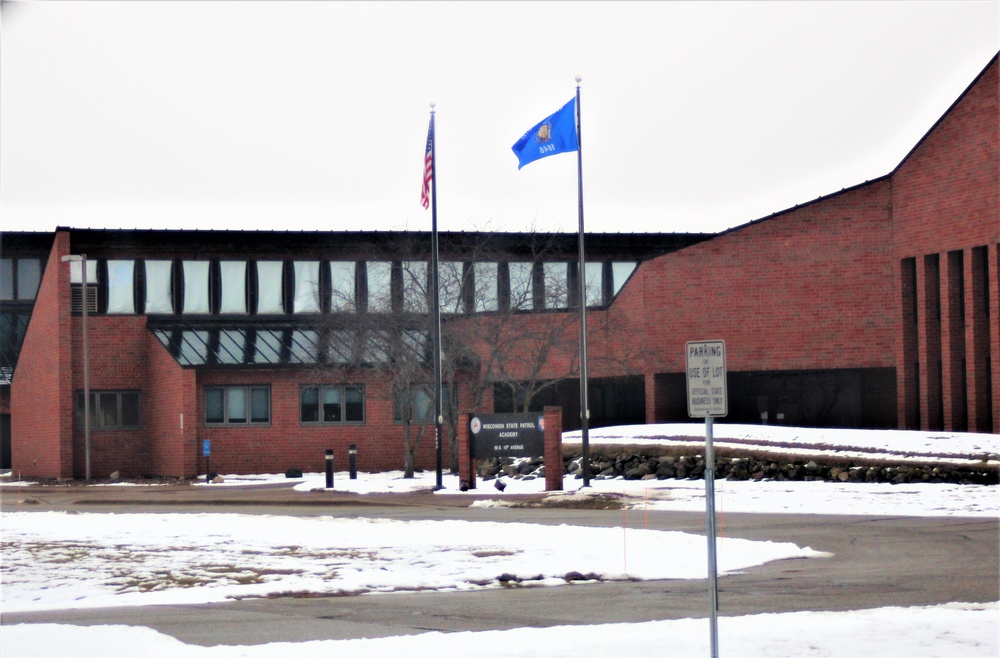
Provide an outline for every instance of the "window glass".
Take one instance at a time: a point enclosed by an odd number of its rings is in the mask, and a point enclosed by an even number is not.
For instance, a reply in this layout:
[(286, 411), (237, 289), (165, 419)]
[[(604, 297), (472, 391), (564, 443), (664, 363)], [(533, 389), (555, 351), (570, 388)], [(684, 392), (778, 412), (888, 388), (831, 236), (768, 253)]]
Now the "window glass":
[(331, 281), (331, 311), (351, 312), (355, 311), (355, 263), (351, 261), (331, 261), (330, 265)]
[(362, 359), (365, 363), (386, 363), (389, 361), (390, 345), (390, 333), (383, 331), (372, 331), (367, 336), (365, 341), (364, 352)]
[(40, 281), (41, 269), (41, 261), (38, 259), (18, 259), (17, 298), (22, 300), (35, 299)]
[(225, 389), (226, 397), (226, 410), (227, 422), (232, 423), (245, 423), (247, 420), (247, 410), (246, 389), (239, 387), (232, 387)]
[(364, 388), (360, 386), (347, 386), (345, 389), (345, 420), (349, 422), (364, 422)]
[(257, 304), (257, 314), (284, 313), (282, 302), (282, 277), (283, 263), (279, 261), (260, 261), (256, 262), (257, 274), (258, 295)]
[[(82, 284), (82, 261), (70, 261), (70, 279), (72, 284)], [(88, 285), (97, 283), (98, 279), (97, 274), (97, 262), (94, 260), (87, 260), (87, 281)]]
[(224, 407), (224, 397), (225, 389), (219, 388), (205, 389), (205, 411), (207, 423), (223, 423), (225, 420)]
[(340, 387), (325, 387), (323, 390), (323, 418), (324, 422), (339, 422), (341, 419), (341, 391)]
[[(108, 313), (129, 314), (135, 313), (134, 274), (134, 260), (107, 260), (108, 276)], [(90, 261), (88, 261), (88, 286), (91, 280), (89, 269)]]
[(251, 422), (256, 423), (266, 423), (270, 422), (270, 389), (266, 387), (254, 387), (250, 389), (251, 401)]
[(97, 393), (98, 427), (115, 427), (119, 425), (118, 418), (118, 411), (117, 396), (113, 393)]
[(293, 363), (312, 364), (318, 362), (319, 348), (318, 350), (319, 335), (316, 330), (294, 330), (292, 333), (290, 360)]
[(269, 363), (271, 364), (280, 363), (282, 350), (283, 336), (283, 332), (274, 330), (258, 330), (256, 333), (256, 340), (254, 358), (254, 363)]
[(391, 285), (391, 263), (383, 261), (369, 261), (367, 267), (368, 312), (383, 313), (391, 312), (392, 308)]
[(226, 313), (247, 314), (246, 281), (246, 261), (223, 261), (219, 263), (221, 286), (221, 296), (219, 308), (219, 313)]
[(493, 262), (479, 262), (474, 264), (475, 296), (475, 303), (474, 310), (477, 312), (498, 310), (498, 289), (497, 285), (498, 275), (498, 264)]
[(14, 261), (9, 258), (2, 258), (0, 261), (0, 299), (6, 300), (10, 300), (14, 298), (13, 270)]
[(145, 313), (171, 313), (173, 309), (171, 294), (171, 278), (172, 262), (168, 260), (145, 261), (146, 284)]
[(402, 264), (404, 312), (427, 313), (429, 309), (428, 302), (428, 263), (421, 261), (406, 261)]
[(306, 387), (301, 389), (300, 396), (300, 422), (306, 423), (319, 421), (319, 389), (315, 387)]
[(544, 263), (545, 309), (562, 309), (568, 307), (568, 268), (567, 263), (553, 262)]
[(320, 311), (319, 296), (319, 261), (297, 261), (293, 263), (294, 281), (293, 313), (315, 313)]
[(209, 281), (209, 261), (182, 261), (182, 267), (184, 279), (183, 313), (206, 313), (210, 312), (208, 291)]
[(586, 281), (585, 279), (586, 299), (587, 306), (599, 306), (603, 304), (603, 263), (597, 262), (586, 262), (585, 267)]
[(533, 306), (533, 290), (532, 263), (528, 262), (509, 262), (510, 293), (509, 308), (516, 310), (530, 310)]
[(328, 354), (327, 359), (332, 363), (351, 363), (354, 352), (354, 333), (343, 330), (334, 330), (329, 333)]
[(442, 313), (464, 313), (464, 306), (462, 302), (463, 272), (464, 266), (462, 262), (448, 261), (439, 263), (439, 305)]
[(183, 365), (201, 365), (205, 363), (207, 359), (208, 350), (209, 332), (204, 330), (183, 330), (181, 333), (181, 339), (179, 348), (178, 361)]
[(219, 332), (219, 344), (217, 355), (219, 363), (228, 364), (236, 364), (243, 363), (244, 359), (244, 351), (246, 340), (246, 335), (241, 331), (233, 329), (224, 329)]
[(139, 427), (141, 415), (140, 412), (140, 396), (138, 392), (123, 392), (120, 394), (121, 410), (121, 421), (123, 427)]
[(632, 274), (636, 267), (636, 263), (632, 262), (612, 262), (613, 294), (617, 295), (627, 280)]

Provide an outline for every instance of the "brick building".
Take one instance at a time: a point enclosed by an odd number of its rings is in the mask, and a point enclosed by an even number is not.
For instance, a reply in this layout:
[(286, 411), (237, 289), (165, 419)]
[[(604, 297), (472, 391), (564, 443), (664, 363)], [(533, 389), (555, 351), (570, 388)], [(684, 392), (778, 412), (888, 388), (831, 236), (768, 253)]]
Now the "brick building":
[[(809, 426), (1000, 432), (1000, 140), (996, 57), (890, 174), (718, 234), (587, 234), (585, 301), (577, 292), (576, 235), (442, 233), (441, 293), (450, 409), (505, 411), (518, 404), (563, 406), (565, 428), (578, 426), (577, 308), (587, 303), (591, 426), (687, 420), (683, 348), (685, 341), (722, 338), (727, 344), (730, 421)], [(83, 311), (86, 304), (93, 474), (194, 475), (207, 469), (201, 448), (210, 440), (212, 469), (227, 472), (281, 472), (290, 467), (321, 471), (326, 448), (343, 458), (353, 443), (361, 470), (401, 468), (403, 427), (425, 427), (428, 400), (398, 376), (404, 347), (427, 369), (429, 235), (424, 232), (323, 232), (139, 231), (60, 228), (53, 233), (0, 233), (0, 413), (4, 463), (26, 476), (77, 478), (85, 472)], [(434, 463), (432, 436), (418, 445), (418, 465)], [(62, 259), (86, 254), (88, 286), (83, 290), (83, 264)], [(528, 346), (545, 347), (543, 360)]]

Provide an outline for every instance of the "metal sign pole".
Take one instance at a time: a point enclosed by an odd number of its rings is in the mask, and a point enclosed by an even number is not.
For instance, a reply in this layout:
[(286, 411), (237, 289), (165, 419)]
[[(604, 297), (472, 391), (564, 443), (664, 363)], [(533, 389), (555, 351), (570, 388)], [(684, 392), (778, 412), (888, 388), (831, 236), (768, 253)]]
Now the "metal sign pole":
[(715, 495), (714, 480), (715, 466), (713, 442), (713, 417), (705, 417), (706, 437), (705, 472), (707, 535), (708, 543), (708, 568), (710, 616), (710, 641), (712, 658), (718, 658), (718, 623), (717, 619), (718, 605), (715, 511)]

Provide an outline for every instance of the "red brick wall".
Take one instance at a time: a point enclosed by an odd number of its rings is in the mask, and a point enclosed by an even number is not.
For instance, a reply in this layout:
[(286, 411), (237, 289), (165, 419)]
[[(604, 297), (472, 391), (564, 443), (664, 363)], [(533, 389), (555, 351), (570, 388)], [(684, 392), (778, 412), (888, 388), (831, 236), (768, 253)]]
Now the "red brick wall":
[(197, 413), (197, 380), (194, 370), (181, 368), (160, 342), (152, 334), (146, 333), (145, 346), (148, 354), (147, 365), (147, 387), (143, 392), (143, 425), (145, 438), (149, 446), (149, 471), (152, 476), (195, 476), (199, 470), (197, 460), (201, 453), (199, 438), (200, 420)]
[(614, 304), (626, 316), (642, 324), (654, 350), (647, 360), (647, 373), (684, 371), (684, 343), (689, 340), (726, 339), (728, 371), (881, 367), (894, 365), (894, 342), (898, 327), (898, 298), (890, 255), (889, 182), (878, 181), (729, 232), (716, 238), (642, 264)]
[(917, 319), (915, 333), (896, 346), (897, 361), (908, 368), (908, 376), (898, 389), (900, 418), (907, 412), (912, 419), (919, 409), (919, 426), (925, 429), (969, 429), (975, 431), (1000, 431), (1000, 284), (996, 257), (1000, 244), (1000, 123), (998, 119), (998, 67), (996, 59), (910, 154), (892, 176), (892, 197), (894, 244), (892, 256), (898, 280), (903, 277), (902, 259), (914, 259), (916, 266)]
[(48, 478), (70, 478), (74, 474), (73, 451), (71, 440), (73, 422), (71, 368), (69, 267), (60, 258), (69, 253), (69, 233), (57, 232), (36, 298), (31, 320), (22, 347), (11, 392), (12, 429), (12, 470), (24, 476)]
[[(357, 444), (357, 466), (360, 471), (402, 470), (403, 466), (403, 425), (393, 422), (392, 386), (388, 380), (372, 371), (345, 374), (341, 377), (320, 371), (267, 369), (254, 371), (205, 371), (197, 377), (198, 471), (204, 473), (205, 466), (201, 456), (201, 439), (211, 439), (211, 470), (223, 473), (283, 473), (291, 467), (308, 472), (325, 471), (325, 449), (334, 449), (335, 470), (347, 470), (349, 444)], [(268, 384), (271, 390), (271, 424), (266, 426), (226, 427), (206, 425), (204, 421), (204, 390), (205, 386)], [(300, 386), (318, 383), (365, 383), (365, 424), (323, 425), (302, 425), (299, 419)], [(434, 425), (427, 426), (418, 446), (416, 463), (418, 468), (433, 469), (435, 464)]]

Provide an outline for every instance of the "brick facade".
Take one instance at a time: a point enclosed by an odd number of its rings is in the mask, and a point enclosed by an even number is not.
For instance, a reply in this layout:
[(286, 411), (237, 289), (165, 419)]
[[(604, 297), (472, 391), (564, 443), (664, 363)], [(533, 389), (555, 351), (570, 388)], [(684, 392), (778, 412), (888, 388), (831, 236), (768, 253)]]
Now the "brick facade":
[[(742, 418), (864, 427), (890, 427), (1000, 432), (1000, 126), (998, 122), (998, 72), (996, 58), (891, 174), (711, 237), (688, 240), (658, 254), (644, 253), (637, 269), (610, 305), (588, 312), (589, 372), (594, 379), (632, 377), (648, 422), (685, 419), (684, 342), (723, 338), (727, 344), (732, 423)], [(393, 420), (392, 385), (384, 369), (336, 370), (286, 366), (185, 366), (153, 334), (148, 316), (98, 314), (90, 318), (91, 390), (140, 390), (140, 429), (92, 431), (93, 474), (100, 478), (115, 470), (127, 475), (192, 476), (208, 469), (201, 444), (211, 441), (211, 471), (230, 472), (323, 471), (326, 449), (333, 449), (338, 470), (346, 467), (349, 445), (356, 445), (360, 471), (402, 468), (402, 426)], [(74, 392), (82, 390), (82, 318), (72, 315), (69, 268), (60, 258), (75, 252), (71, 228), (56, 231), (10, 391), (14, 470), (26, 476), (69, 478), (83, 475), (84, 434), (74, 423)], [(299, 422), (301, 387), (318, 384), (361, 384), (366, 388), (364, 423), (312, 424)], [(269, 386), (270, 422), (222, 427), (205, 423), (206, 386)], [(540, 376), (556, 378), (576, 369), (576, 311), (546, 311), (517, 315), (509, 332), (557, 328), (560, 335)], [(154, 250), (156, 258), (208, 257), (227, 240), (210, 232), (189, 232), (176, 239), (182, 247), (169, 252), (130, 236), (126, 248)], [(465, 339), (482, 362), (504, 336), (483, 331), (494, 317), (484, 313), (448, 321), (450, 330)], [(264, 236), (248, 258), (323, 258), (320, 248), (301, 240), (300, 251), (280, 251)], [(470, 378), (459, 383), (459, 410), (495, 412), (492, 388), (487, 387), (479, 409), (474, 409)], [(417, 468), (434, 468), (434, 425), (428, 425), (417, 452)], [(562, 405), (562, 426), (572, 428), (580, 407), (568, 398)], [(108, 252), (104, 258), (136, 257)]]

